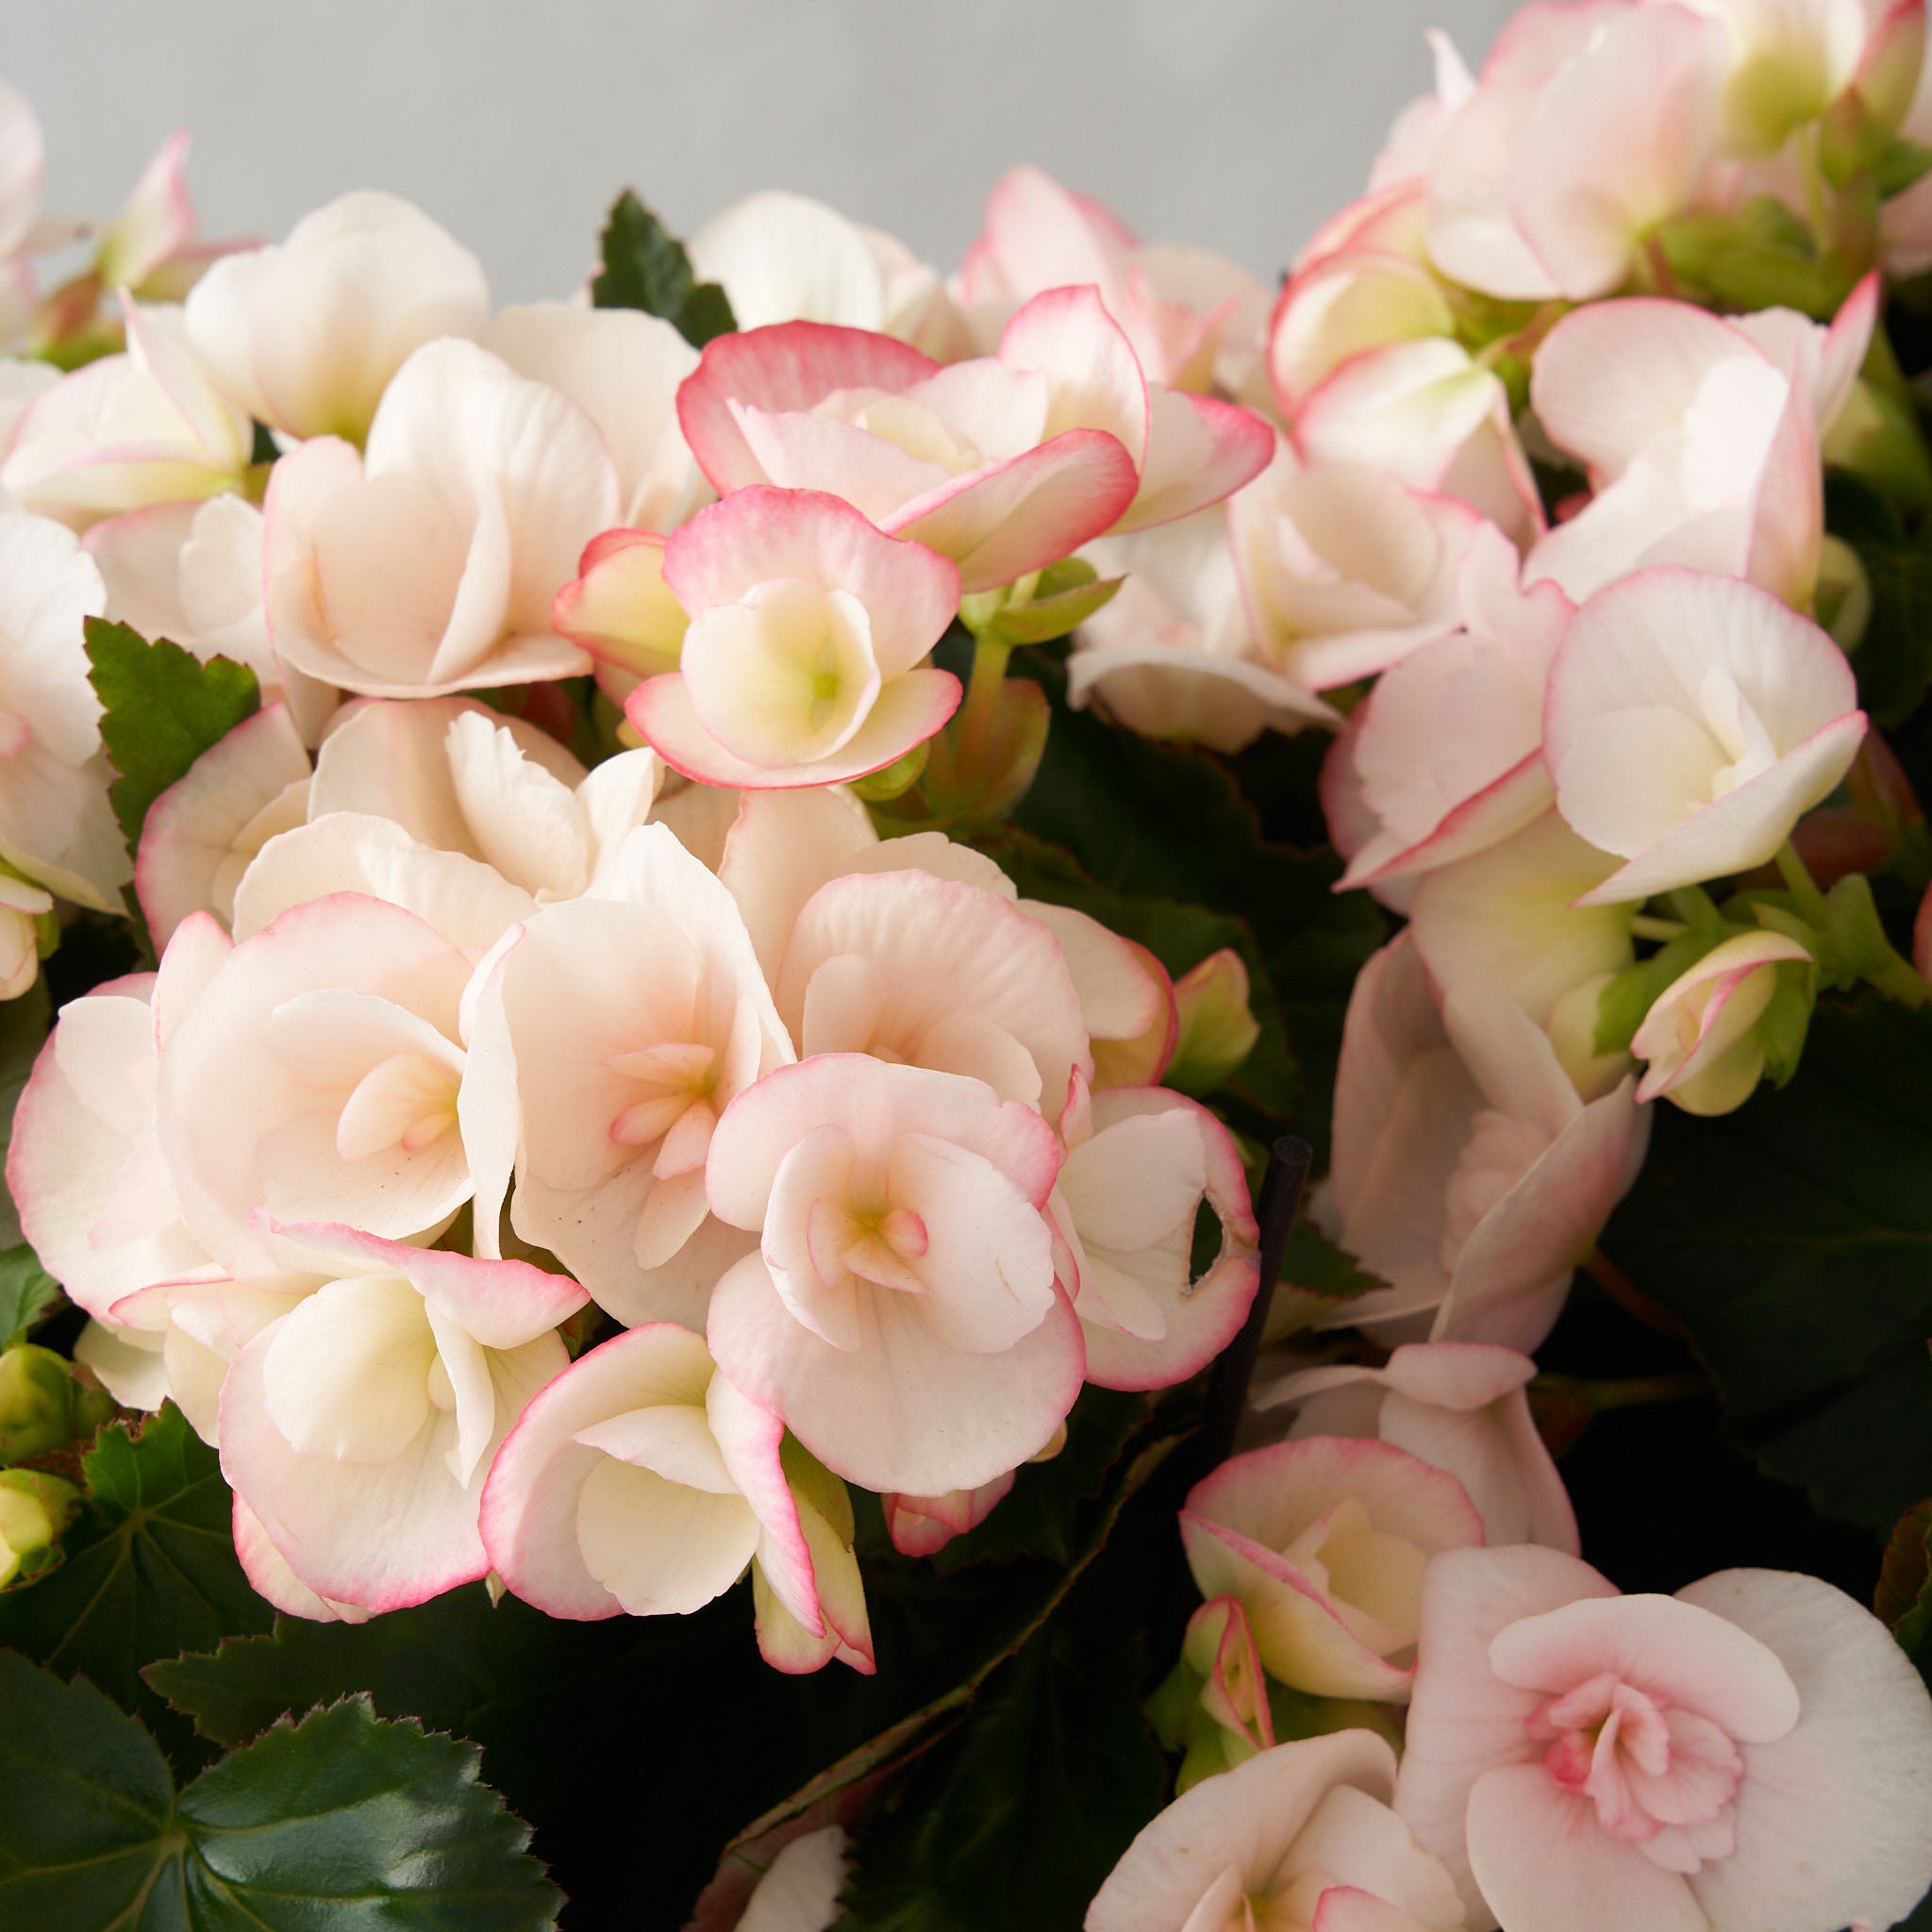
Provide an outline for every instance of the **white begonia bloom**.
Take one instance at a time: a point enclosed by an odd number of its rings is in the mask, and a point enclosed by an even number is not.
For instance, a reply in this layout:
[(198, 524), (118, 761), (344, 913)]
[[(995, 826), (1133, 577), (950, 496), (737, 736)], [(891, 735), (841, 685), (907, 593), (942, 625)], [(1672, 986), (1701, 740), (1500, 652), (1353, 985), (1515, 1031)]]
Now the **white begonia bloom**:
[(293, 438), (330, 436), (363, 441), (387, 385), (416, 349), (441, 337), (476, 337), (490, 319), (484, 272), (475, 257), (415, 206), (385, 192), (363, 191), (343, 196), (297, 222), (285, 242), (225, 257), (209, 266), (187, 300), (187, 336), (224, 391), (249, 415)]
[(1729, 44), (1720, 142), (1726, 154), (1749, 158), (1774, 155), (1796, 129), (1824, 113), (1856, 78), (1873, 29), (1882, 15), (1899, 9), (1851, 0), (1811, 0), (1794, 7), (1786, 0), (1678, 0), (1691, 10), (1718, 21), (1727, 31)]
[(155, 504), (205, 498), (242, 487), (253, 452), (249, 416), (219, 392), (188, 341), (178, 308), (125, 301), (127, 349), (91, 362), (42, 392), (21, 415), (0, 467), (0, 487), (25, 508), (84, 530), (92, 524)]
[(1380, 471), (1355, 463), (1303, 458), (1282, 441), (1269, 468), (1227, 505), (1229, 538), (1258, 661), (1307, 690), (1320, 691), (1379, 672), (1424, 643), (1457, 629), (1461, 618), (1457, 583), (1462, 559), (1481, 520), (1462, 503), (1420, 493)]
[(796, 320), (834, 324), (894, 336), (943, 360), (971, 351), (961, 323), (953, 310), (936, 269), (918, 261), (897, 239), (857, 224), (819, 201), (784, 191), (763, 191), (745, 197), (707, 221), (691, 237), (687, 246), (696, 277), (722, 285), (740, 330)]
[(375, 1612), (413, 1605), (489, 1572), (477, 1515), (492, 1457), (532, 1397), (569, 1364), (558, 1325), (584, 1304), (578, 1284), (514, 1260), (485, 1260), (379, 1239), (341, 1225), (275, 1224), (267, 1231), (325, 1274), (323, 1284), (258, 1333), (237, 1356), (221, 1393), (219, 1426), (224, 1474), (297, 1577), (324, 1598)]
[(1373, 1437), (1393, 1444), (1457, 1477), (1482, 1516), (1489, 1545), (1534, 1541), (1575, 1555), (1579, 1546), (1576, 1522), (1564, 1485), (1531, 1417), (1525, 1390), (1537, 1368), (1529, 1357), (1510, 1349), (1481, 1343), (1434, 1341), (1399, 1345), (1381, 1369), (1345, 1365), (1307, 1369), (1258, 1384), (1250, 1400), (1257, 1411), (1297, 1407), (1290, 1440), (1311, 1436)]
[(361, 453), (332, 436), (306, 442), (274, 466), (265, 507), (264, 601), (271, 636), (283, 660), (308, 675), (366, 695), (422, 696), (567, 676), (588, 669), (591, 660), (552, 627), (555, 594), (575, 576), (584, 544), (618, 519), (618, 470), (594, 423), (558, 391), (519, 375), (498, 358), (469, 341), (440, 341), (416, 351), (389, 385)]
[(210, 916), (187, 920), (165, 949), (159, 972), (108, 982), (64, 1007), (20, 1097), (8, 1156), (7, 1183), (25, 1237), (75, 1303), (98, 1319), (110, 1320), (117, 1302), (155, 1283), (212, 1274), (220, 1271), (182, 1223), (178, 1194), (157, 1141), (156, 1095), (160, 1056), (230, 951), (229, 942)]
[(697, 367), (698, 354), (668, 321), (637, 310), (587, 308), (572, 303), (547, 302), (507, 308), (483, 333), (482, 343), (520, 375), (549, 385), (576, 404), (597, 427), (618, 467), (620, 524), (643, 530), (669, 532), (711, 495), (682, 436), (675, 410), (677, 387)]
[(1529, 556), (1526, 575), (1553, 579), (1577, 601), (1647, 564), (1676, 563), (1757, 582), (1797, 608), (1807, 608), (1815, 589), (1823, 533), (1820, 439), (1840, 410), (1870, 342), (1879, 295), (1875, 275), (1859, 284), (1827, 330), (1782, 308), (1724, 320), (1683, 302), (1636, 299), (1591, 305), (1558, 321), (1537, 351), (1530, 390), (1538, 419), (1554, 443), (1583, 461), (1595, 494), (1580, 511), (1541, 539)]
[(1586, 906), (1635, 899), (1745, 872), (1772, 859), (1802, 815), (1830, 793), (1849, 768), (1867, 729), (1852, 672), (1841, 650), (1825, 633), (1754, 585), (1661, 565), (1614, 583), (1583, 605), (1557, 653), (1550, 676), (1545, 714), (1545, 751), (1561, 816), (1582, 838), (1627, 861), (1581, 900)]
[(1139, 1833), (1089, 1908), (1085, 1932), (1461, 1932), (1464, 1919), (1454, 1878), (1441, 1861), (1421, 1847), (1391, 1807), (1396, 1776), (1395, 1756), (1386, 1740), (1366, 1730), (1352, 1729), (1279, 1744), (1186, 1791)]
[(482, 1252), (493, 1252), (500, 1205), (515, 1163), (510, 1222), (517, 1234), (556, 1253), (606, 1308), (628, 1324), (667, 1318), (701, 1328), (712, 1282), (753, 1243), (746, 1234), (708, 1218), (704, 1169), (717, 1118), (741, 1091), (794, 1056), (731, 893), (661, 825), (633, 831), (599, 893), (537, 911), (489, 969), (477, 999), (460, 1113), (478, 1170), (477, 1237)]
[(99, 739), (100, 702), (90, 682), (84, 633), (85, 619), (101, 614), (105, 598), (100, 574), (69, 530), (43, 518), (0, 510), (0, 858), (57, 894), (102, 910), (120, 910), (119, 890), (131, 874), (125, 843), (108, 795), (111, 775)]
[(413, 912), (357, 893), (340, 892), (295, 907), (233, 949), (176, 1030), (160, 1065), (156, 1130), (190, 1230), (224, 1268), (246, 1275), (303, 1264), (261, 1220), (339, 1223), (403, 1240), (440, 1232), (474, 1190), (456, 1111), (464, 1059), (459, 1013), (471, 958)]
[(128, 625), (146, 639), (167, 638), (206, 661), (216, 655), (227, 658), (254, 671), (266, 702), (284, 697), (307, 744), (315, 743), (338, 700), (333, 689), (281, 663), (270, 640), (262, 605), (263, 518), (260, 508), (233, 493), (202, 500), (158, 504), (92, 525), (82, 541), (101, 570), (107, 591), (106, 617)]
[(1631, 1041), (1631, 1052), (1649, 1063), (1638, 1094), (1642, 1101), (1663, 1096), (1691, 1113), (1713, 1115), (1732, 1111), (1749, 1097), (1765, 1070), (1764, 1043), (1757, 1029), (1777, 990), (1781, 968), (1812, 965), (1812, 955), (1795, 940), (1775, 932), (1739, 934), (1713, 948), (1659, 994)]
[[(1340, 714), (1297, 678), (1294, 668), (1299, 639), (1252, 621), (1235, 562), (1226, 510), (1218, 507), (1129, 537), (1102, 540), (1084, 553), (1105, 575), (1125, 576), (1113, 597), (1079, 627), (1068, 663), (1068, 702), (1077, 707), (1098, 699), (1106, 712), (1141, 735), (1199, 742), (1224, 752), (1240, 751), (1268, 728), (1291, 735), (1312, 722), (1337, 723)], [(1268, 473), (1241, 494), (1269, 489)]]
[(277, 702), (245, 719), (196, 759), (186, 774), (154, 800), (143, 822), (135, 870), (135, 889), (155, 942), (164, 949), (180, 922), (196, 912), (211, 912), (225, 926), (233, 924), (237, 886), (267, 841), (306, 822), (310, 763), (287, 706)]

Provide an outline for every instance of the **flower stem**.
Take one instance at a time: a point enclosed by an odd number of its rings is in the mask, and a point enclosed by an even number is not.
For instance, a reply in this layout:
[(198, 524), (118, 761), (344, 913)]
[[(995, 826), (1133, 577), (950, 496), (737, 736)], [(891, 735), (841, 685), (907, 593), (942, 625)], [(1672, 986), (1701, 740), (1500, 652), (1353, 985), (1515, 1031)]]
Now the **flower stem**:
[(974, 653), (965, 697), (957, 720), (958, 730), (956, 766), (962, 772), (972, 772), (983, 756), (999, 703), (1000, 693), (1012, 646), (980, 636), (975, 639)]
[(1894, 952), (1888, 958), (1865, 969), (1862, 977), (1886, 996), (1908, 1007), (1919, 1008), (1932, 1002), (1932, 985), (1906, 959)]
[(1824, 893), (1815, 883), (1802, 858), (1788, 839), (1775, 854), (1775, 863), (1803, 917), (1823, 933), (1830, 924), (1830, 912)]
[(1634, 936), (1667, 942), (1681, 936), (1688, 928), (1682, 922), (1639, 914), (1631, 920), (1630, 930)]

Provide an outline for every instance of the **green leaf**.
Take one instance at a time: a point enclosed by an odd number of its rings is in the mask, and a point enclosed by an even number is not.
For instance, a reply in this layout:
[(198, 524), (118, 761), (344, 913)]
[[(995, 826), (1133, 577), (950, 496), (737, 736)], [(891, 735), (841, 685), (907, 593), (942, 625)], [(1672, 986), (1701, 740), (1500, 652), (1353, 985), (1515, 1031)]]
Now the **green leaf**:
[(1889, 1541), (1874, 1602), (1874, 1612), (1890, 1625), (1906, 1654), (1932, 1685), (1932, 1497), (1915, 1505), (1901, 1517)]
[(1932, 683), (1932, 523), (1909, 533), (1884, 498), (1858, 478), (1833, 473), (1826, 479), (1827, 528), (1853, 547), (1865, 566), (1874, 603), (1866, 632), (1851, 658), (1863, 706), (1882, 727), (1897, 726), (1916, 709)]
[(268, 1629), (275, 1612), (249, 1586), (231, 1545), (231, 1497), (220, 1475), (217, 1457), (171, 1402), (133, 1435), (125, 1424), (107, 1427), (81, 1464), (90, 1497), (63, 1536), (64, 1561), (25, 1589), (0, 1598), (0, 1640), (64, 1675), (81, 1671), (125, 1707), (152, 1718), (165, 1740), (186, 1731), (137, 1674), (143, 1664), (188, 1650), (210, 1650), (225, 1637)]
[(85, 626), (91, 682), (103, 707), (101, 739), (118, 774), (109, 796), (131, 849), (138, 841), (147, 810), (159, 794), (184, 776), (196, 758), (259, 707), (259, 687), (252, 670), (219, 656), (205, 663), (166, 639), (149, 642), (127, 625), (89, 618)]
[(1125, 579), (1122, 576), (1073, 585), (1050, 594), (1038, 594), (1026, 602), (1005, 606), (994, 620), (993, 634), (1006, 643), (1040, 645), (1067, 636), (1110, 602)]
[(1737, 1113), (1708, 1121), (1660, 1108), (1643, 1175), (1608, 1227), (1603, 1247), (1633, 1283), (1680, 1320), (1723, 1394), (1727, 1430), (1774, 1474), (1807, 1488), (1817, 1509), (1884, 1532), (1932, 1486), (1932, 1014), (1869, 996), (1853, 1005), (1830, 999), (1817, 1008), (1802, 1067), (1787, 1088), (1761, 1091)]
[[(53, 1004), (43, 978), (17, 999), (0, 1004), (0, 1165), (10, 1142), (13, 1117), (18, 1099), (50, 1028)], [(4, 1182), (0, 1180), (0, 1247), (12, 1248), (24, 1239), (16, 1209)]]
[(58, 1284), (47, 1274), (31, 1247), (25, 1242), (0, 1253), (0, 1349), (18, 1340), (51, 1309), (61, 1294)]
[(601, 238), (602, 267), (592, 283), (592, 301), (597, 308), (639, 309), (671, 322), (695, 348), (737, 327), (727, 297), (720, 285), (697, 282), (686, 250), (632, 192), (626, 189), (612, 207)]
[(409, 1724), (380, 1723), (365, 1699), (351, 1699), (278, 1728), (209, 1768), (176, 1796), (165, 1759), (139, 1722), (117, 1710), (85, 1679), (64, 1684), (12, 1654), (0, 1653), (0, 1776), (9, 1799), (0, 1809), (0, 1923), (42, 1932), (100, 1932), (116, 1925), (154, 1932), (536, 1932), (554, 1925), (561, 1896), (525, 1850), (530, 1833), (477, 1778), (476, 1749)]
[(1091, 1616), (1058, 1620), (990, 1681), (968, 1724), (914, 1767), (894, 1809), (862, 1833), (839, 1932), (1031, 1932), (1079, 1925), (1090, 1902), (1134, 1836), (1160, 1807), (1167, 1788), (1166, 1765), (1138, 1705), (1144, 1661), (1138, 1631), (1128, 1623)]

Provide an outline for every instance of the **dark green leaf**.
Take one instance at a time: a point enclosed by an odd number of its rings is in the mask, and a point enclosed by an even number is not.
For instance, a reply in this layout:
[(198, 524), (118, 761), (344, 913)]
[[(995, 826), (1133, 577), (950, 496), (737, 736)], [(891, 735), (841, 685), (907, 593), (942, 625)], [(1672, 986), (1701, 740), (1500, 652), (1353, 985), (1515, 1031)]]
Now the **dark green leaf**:
[(1874, 1611), (1891, 1627), (1898, 1642), (1924, 1676), (1932, 1684), (1932, 1498), (1916, 1505), (1900, 1518), (1888, 1545), (1874, 1603)]
[[(10, 1140), (13, 1116), (20, 1094), (51, 1025), (52, 1003), (43, 978), (14, 1001), (0, 1003), (0, 1164), (4, 1161)], [(5, 1184), (0, 1181), (0, 1247), (12, 1248), (23, 1240), (18, 1215)]]
[(109, 1426), (81, 1462), (90, 1498), (63, 1535), (64, 1561), (27, 1589), (0, 1597), (0, 1640), (65, 1675), (81, 1671), (124, 1706), (150, 1717), (165, 1740), (186, 1729), (144, 1686), (138, 1674), (142, 1664), (187, 1650), (210, 1650), (225, 1637), (267, 1629), (275, 1613), (250, 1588), (232, 1548), (230, 1499), (213, 1450), (201, 1441), (171, 1402), (132, 1435), (125, 1424)]
[(1660, 1108), (1644, 1175), (1611, 1223), (1603, 1246), (1631, 1281), (1680, 1320), (1721, 1390), (1728, 1429), (1774, 1474), (1807, 1487), (1817, 1508), (1884, 1532), (1932, 1486), (1932, 1015), (1869, 997), (1853, 1006), (1830, 1000), (1818, 1007), (1803, 1064), (1788, 1088), (1762, 1091), (1734, 1115), (1707, 1121)]
[(223, 657), (204, 663), (172, 641), (146, 641), (127, 625), (90, 618), (85, 624), (91, 682), (103, 707), (101, 739), (118, 774), (110, 791), (111, 802), (131, 848), (138, 841), (147, 810), (159, 794), (185, 775), (194, 760), (260, 706), (255, 673)]
[(1833, 473), (1826, 480), (1827, 527), (1857, 551), (1870, 582), (1874, 607), (1868, 627), (1851, 658), (1863, 705), (1880, 725), (1890, 727), (1900, 724), (1916, 709), (1932, 682), (1932, 523), (1909, 533), (1881, 495), (1857, 478)]
[(41, 1265), (31, 1247), (23, 1243), (0, 1253), (0, 1348), (18, 1339), (47, 1312), (59, 1296), (59, 1287)]
[(0, 1653), (0, 1772), (9, 1797), (0, 1811), (0, 1923), (42, 1932), (99, 1932), (115, 1925), (149, 1932), (535, 1932), (554, 1924), (561, 1897), (525, 1850), (529, 1832), (478, 1779), (475, 1748), (406, 1724), (379, 1723), (365, 1699), (351, 1699), (275, 1729), (208, 1769), (176, 1797), (165, 1761), (145, 1730), (81, 1679), (65, 1685), (10, 1654)]
[(737, 326), (722, 287), (696, 281), (686, 249), (631, 191), (625, 190), (612, 207), (602, 236), (602, 267), (592, 283), (592, 301), (597, 308), (640, 309), (672, 323), (696, 348)]

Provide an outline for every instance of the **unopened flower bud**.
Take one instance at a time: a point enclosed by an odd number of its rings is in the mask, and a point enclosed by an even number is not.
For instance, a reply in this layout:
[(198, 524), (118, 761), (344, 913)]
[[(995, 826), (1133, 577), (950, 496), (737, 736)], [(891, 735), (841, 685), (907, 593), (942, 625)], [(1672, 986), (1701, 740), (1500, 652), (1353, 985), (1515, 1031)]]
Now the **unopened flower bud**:
[(1259, 1028), (1249, 1005), (1250, 984), (1245, 963), (1232, 948), (1224, 948), (1208, 957), (1174, 983), (1179, 1032), (1166, 1075), (1166, 1084), (1196, 1094), (1209, 1092), (1243, 1062), (1258, 1038)]
[(1662, 992), (1632, 1039), (1632, 1052), (1651, 1063), (1638, 1092), (1642, 1101), (1665, 1095), (1687, 1111), (1707, 1115), (1725, 1113), (1743, 1104), (1766, 1072), (1788, 1078), (1814, 994), (1817, 972), (1807, 948), (1783, 933), (1768, 932), (1740, 934), (1718, 945)]
[(55, 1543), (81, 1493), (75, 1485), (37, 1471), (8, 1469), (0, 1472), (0, 1589), (11, 1583), (23, 1570), (42, 1567), (35, 1561)]
[(75, 1390), (70, 1364), (58, 1355), (31, 1343), (21, 1343), (0, 1354), (0, 1463), (20, 1462), (65, 1446), (73, 1439)]

